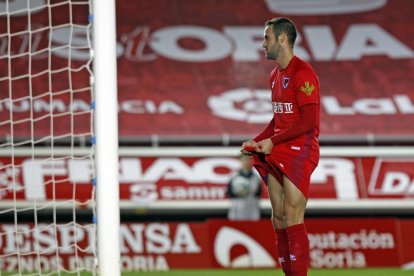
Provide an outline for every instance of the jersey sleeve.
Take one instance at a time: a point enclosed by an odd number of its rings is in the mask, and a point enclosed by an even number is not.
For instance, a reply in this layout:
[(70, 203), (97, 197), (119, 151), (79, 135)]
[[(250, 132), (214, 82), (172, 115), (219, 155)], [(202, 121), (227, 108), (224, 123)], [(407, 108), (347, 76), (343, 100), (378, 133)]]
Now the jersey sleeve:
[(274, 135), (274, 131), (275, 125), (273, 118), (272, 119), (264, 130), (258, 135), (254, 138), (252, 139), (256, 142), (259, 142), (266, 139), (271, 137)]
[(273, 136), (271, 139), (274, 145), (294, 138), (304, 134), (312, 130), (317, 126), (319, 117), (318, 113), (318, 109), (319, 109), (318, 105), (312, 104), (307, 105), (303, 106), (300, 119), (292, 125), (295, 127), (291, 127), (282, 132), (278, 134)]
[(295, 78), (295, 88), (296, 96), (299, 107), (309, 104), (319, 104), (320, 98), (319, 81), (316, 75), (312, 69), (308, 68), (305, 68), (300, 70), (297, 74)]

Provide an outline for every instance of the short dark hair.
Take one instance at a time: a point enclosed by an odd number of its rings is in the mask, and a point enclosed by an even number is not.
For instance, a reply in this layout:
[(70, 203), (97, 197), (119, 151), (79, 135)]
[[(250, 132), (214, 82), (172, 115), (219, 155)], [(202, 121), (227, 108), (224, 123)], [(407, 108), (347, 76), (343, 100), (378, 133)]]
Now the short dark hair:
[(272, 26), (274, 34), (275, 34), (276, 38), (282, 33), (283, 33), (287, 36), (289, 45), (293, 48), (297, 35), (297, 33), (296, 28), (294, 24), (290, 19), (281, 17), (282, 18), (274, 18), (270, 20), (266, 21), (265, 26)]

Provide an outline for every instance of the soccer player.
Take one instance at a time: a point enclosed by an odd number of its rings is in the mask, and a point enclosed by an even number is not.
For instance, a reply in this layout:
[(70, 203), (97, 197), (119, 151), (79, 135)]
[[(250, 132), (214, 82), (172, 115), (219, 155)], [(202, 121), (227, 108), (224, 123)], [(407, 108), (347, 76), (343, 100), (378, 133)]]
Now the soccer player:
[(241, 151), (245, 154), (249, 154), (244, 147), (254, 147), (259, 154), (254, 154), (254, 166), (267, 184), (270, 199), (272, 207), (272, 221), (277, 237), (277, 246), (280, 262), (285, 275), (303, 276), (307, 274), (309, 263), (309, 241), (304, 223), (304, 215), (307, 201), (311, 175), (319, 162), (319, 115), (320, 103), (319, 80), (311, 66), (293, 53), (294, 44), (297, 34), (296, 29), (292, 21), (286, 18), (276, 18), (265, 22), (264, 38), (262, 46), (267, 59), (275, 60), (277, 65), (271, 73), (269, 81), (272, 95), (273, 117), (264, 131), (251, 140), (243, 143)]

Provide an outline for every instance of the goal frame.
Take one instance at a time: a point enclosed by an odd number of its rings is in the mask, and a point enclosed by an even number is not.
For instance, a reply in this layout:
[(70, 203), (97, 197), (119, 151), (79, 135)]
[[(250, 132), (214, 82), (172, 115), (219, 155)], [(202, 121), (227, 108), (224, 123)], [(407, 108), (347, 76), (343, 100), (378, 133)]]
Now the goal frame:
[(97, 180), (96, 196), (97, 200), (97, 230), (98, 264), (99, 274), (103, 276), (120, 276), (120, 243), (119, 239), (120, 223), (118, 167), (118, 120), (116, 40), (116, 15), (115, 0), (92, 0), (93, 10), (93, 40), (94, 74), (95, 118), (96, 155), (95, 159)]

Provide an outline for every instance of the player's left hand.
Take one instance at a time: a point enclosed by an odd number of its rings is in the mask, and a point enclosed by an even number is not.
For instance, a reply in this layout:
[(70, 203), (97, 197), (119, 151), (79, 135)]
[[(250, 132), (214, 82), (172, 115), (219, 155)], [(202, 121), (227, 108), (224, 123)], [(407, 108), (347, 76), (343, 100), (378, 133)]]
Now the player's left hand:
[(269, 155), (271, 152), (273, 147), (273, 143), (271, 139), (269, 138), (264, 140), (263, 140), (258, 143), (256, 149), (256, 150), (258, 153), (262, 153), (266, 155)]

